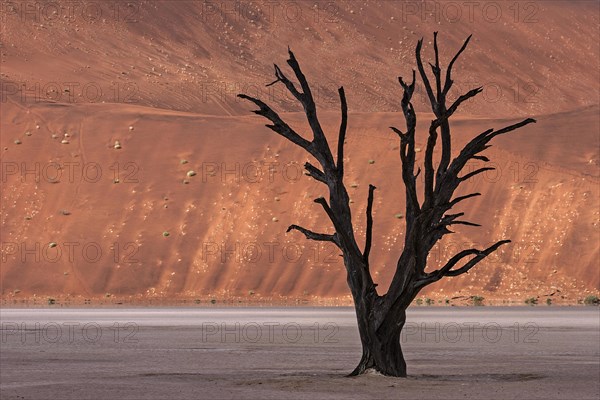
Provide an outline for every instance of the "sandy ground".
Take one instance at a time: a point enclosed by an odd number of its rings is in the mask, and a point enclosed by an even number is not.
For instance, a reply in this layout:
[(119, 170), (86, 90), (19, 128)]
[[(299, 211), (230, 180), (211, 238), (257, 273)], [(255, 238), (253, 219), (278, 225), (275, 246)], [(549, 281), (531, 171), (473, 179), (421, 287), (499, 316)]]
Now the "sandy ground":
[(360, 350), (353, 310), (346, 308), (191, 309), (187, 308), (73, 309), (2, 309), (2, 323), (0, 393), (1, 399), (95, 399), (104, 398), (137, 399), (259, 398), (268, 399), (363, 399), (367, 398), (428, 399), (597, 399), (600, 394), (600, 321), (597, 307), (479, 308), (411, 309), (402, 340), (410, 375), (407, 379), (389, 378), (372, 374), (355, 378), (344, 378), (358, 360)]

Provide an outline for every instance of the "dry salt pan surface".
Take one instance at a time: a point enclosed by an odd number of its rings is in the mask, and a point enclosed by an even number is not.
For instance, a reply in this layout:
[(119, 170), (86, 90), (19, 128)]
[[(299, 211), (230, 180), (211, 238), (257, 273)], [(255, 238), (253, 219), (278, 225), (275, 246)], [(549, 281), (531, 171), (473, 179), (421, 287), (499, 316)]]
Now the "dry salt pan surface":
[(1, 309), (0, 395), (1, 399), (205, 399), (216, 398), (309, 399), (357, 399), (380, 398), (409, 399), (597, 399), (600, 394), (600, 318), (597, 307), (465, 308), (411, 309), (402, 339), (410, 376), (405, 379), (384, 377), (374, 372), (355, 378), (344, 377), (358, 362), (360, 348), (353, 310), (348, 308), (221, 308), (205, 309), (175, 308), (102, 309)]

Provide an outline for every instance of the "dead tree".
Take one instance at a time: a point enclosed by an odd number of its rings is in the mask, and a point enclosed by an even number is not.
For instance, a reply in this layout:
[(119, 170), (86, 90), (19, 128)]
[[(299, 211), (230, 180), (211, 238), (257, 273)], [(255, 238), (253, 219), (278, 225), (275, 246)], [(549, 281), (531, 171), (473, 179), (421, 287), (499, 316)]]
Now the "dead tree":
[[(321, 205), (333, 225), (333, 233), (318, 233), (297, 225), (291, 225), (286, 231), (297, 230), (311, 240), (332, 242), (341, 250), (355, 307), (363, 352), (359, 364), (350, 375), (358, 375), (372, 368), (385, 375), (406, 377), (406, 366), (399, 339), (406, 317), (405, 311), (422, 288), (445, 277), (455, 277), (466, 273), (478, 263), (509, 240), (500, 240), (488, 248), (463, 250), (448, 260), (444, 267), (426, 273), (427, 257), (434, 245), (445, 235), (452, 233), (451, 225), (480, 225), (460, 219), (465, 213), (450, 213), (451, 209), (460, 202), (481, 194), (473, 193), (453, 198), (454, 193), (461, 183), (474, 176), (495, 168), (485, 167), (460, 175), (469, 160), (489, 161), (481, 152), (488, 148), (491, 139), (534, 122), (531, 118), (499, 130), (489, 129), (474, 138), (452, 159), (450, 118), (462, 104), (482, 91), (480, 86), (460, 96), (452, 104), (447, 103), (447, 96), (453, 84), (452, 67), (469, 42), (470, 35), (449, 63), (443, 80), (440, 66), (436, 32), (434, 36), (435, 62), (430, 65), (433, 75), (433, 85), (426, 72), (421, 58), (422, 38), (416, 46), (416, 63), (435, 117), (430, 124), (424, 160), (424, 191), (421, 203), (418, 198), (416, 180), (422, 169), (415, 170), (415, 133), (417, 118), (411, 101), (415, 88), (415, 70), (410, 83), (398, 78), (403, 91), (401, 106), (406, 125), (405, 131), (391, 127), (400, 139), (400, 155), (406, 200), (406, 232), (404, 246), (387, 294), (378, 294), (370, 271), (369, 258), (373, 235), (373, 223), (372, 212), (375, 187), (369, 184), (366, 215), (366, 237), (362, 250), (357, 241), (352, 223), (348, 192), (344, 184), (344, 145), (347, 127), (348, 110), (343, 86), (338, 90), (341, 104), (341, 117), (335, 158), (317, 116), (317, 110), (310, 87), (293, 53), (288, 48), (289, 56), (287, 62), (293, 71), (300, 87), (286, 76), (275, 63), (275, 81), (269, 84), (282, 83), (302, 105), (312, 132), (312, 140), (308, 140), (294, 130), (269, 106), (260, 100), (243, 94), (237, 95), (254, 103), (259, 109), (253, 112), (269, 120), (267, 127), (305, 150), (316, 159), (320, 167), (307, 162), (304, 166), (310, 176), (329, 187), (329, 200), (321, 196), (313, 201)], [(441, 143), (441, 156), (436, 170), (433, 157), (439, 135)]]

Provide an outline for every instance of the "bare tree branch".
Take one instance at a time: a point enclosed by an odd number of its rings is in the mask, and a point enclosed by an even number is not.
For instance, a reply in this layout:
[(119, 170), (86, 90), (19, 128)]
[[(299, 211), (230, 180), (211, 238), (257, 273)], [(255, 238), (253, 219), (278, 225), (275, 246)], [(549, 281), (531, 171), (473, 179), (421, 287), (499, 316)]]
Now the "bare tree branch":
[(454, 200), (449, 203), (449, 208), (451, 208), (455, 206), (458, 203), (469, 198), (470, 198), (482, 195), (480, 194), (482, 193), (475, 192), (477, 193), (473, 193), (455, 198)]
[(491, 170), (495, 170), (495, 168), (493, 167), (482, 167), (484, 168), (480, 168), (469, 173), (464, 176), (459, 178), (461, 182), (462, 181), (465, 181), (474, 176), (483, 172)]
[(471, 90), (465, 94), (460, 96), (448, 109), (446, 113), (446, 118), (449, 118), (451, 115), (455, 114), (454, 113), (462, 103), (471, 98), (475, 96), (483, 91), (483, 87), (478, 87), (476, 88)]
[(437, 102), (435, 97), (430, 83), (426, 73), (424, 69), (423, 64), (421, 57), (421, 52), (423, 40), (422, 37), (418, 42), (416, 48), (416, 56), (417, 66), (425, 87), (428, 96), (434, 112), (435, 114), (437, 107)]
[(317, 233), (297, 225), (290, 225), (286, 231), (286, 233), (292, 230), (296, 230), (304, 234), (306, 238), (317, 241), (327, 241), (332, 242), (339, 246), (339, 243), (337, 239), (336, 234), (327, 234)]
[[(415, 283), (416, 287), (421, 287), (437, 281), (445, 276), (457, 276), (467, 272), (478, 263), (490, 254), (497, 250), (501, 245), (512, 242), (509, 240), (502, 240), (483, 250), (471, 249), (463, 250), (451, 258), (441, 269), (431, 272), (424, 278)], [(463, 259), (474, 254), (474, 257), (461, 267), (457, 269), (452, 269), (455, 265)]]
[(256, 104), (261, 109), (252, 111), (253, 112), (266, 118), (273, 122), (273, 125), (266, 125), (266, 126), (287, 139), (308, 151), (309, 153), (313, 154), (312, 143), (303, 138), (298, 134), (281, 119), (278, 114), (262, 101), (244, 94), (238, 94), (238, 97), (248, 100)]
[(425, 198), (423, 204), (423, 208), (429, 208), (433, 202), (434, 178), (433, 155), (434, 149), (436, 145), (437, 135), (438, 121), (434, 119), (431, 123), (429, 131), (429, 135), (426, 148), (424, 164), (425, 170), (425, 175), (424, 190)]
[(341, 106), (341, 121), (339, 131), (338, 139), (337, 162), (337, 171), (339, 176), (343, 178), (344, 170), (344, 149), (345, 139), (347, 127), (347, 119), (348, 109), (344, 89), (342, 86), (338, 90)]
[(366, 216), (367, 220), (366, 225), (366, 235), (365, 246), (364, 250), (363, 255), (364, 260), (367, 267), (369, 266), (369, 256), (371, 248), (372, 242), (372, 238), (373, 220), (372, 213), (373, 201), (374, 197), (373, 194), (376, 187), (370, 184), (369, 187), (368, 201), (367, 205)]
[(304, 165), (305, 168), (311, 177), (320, 182), (327, 184), (327, 181), (324, 173), (316, 167), (311, 164), (310, 162), (306, 162)]
[(451, 74), (453, 66), (456, 61), (462, 52), (464, 51), (468, 44), (472, 36), (473, 35), (469, 35), (458, 52), (455, 55), (452, 59), (448, 66), (446, 73), (446, 77), (443, 91), (444, 97), (448, 93), (453, 83), (453, 81), (451, 78)]
[[(452, 266), (447, 266), (444, 272), (444, 276), (457, 276), (466, 273), (473, 267), (482, 260), (490, 254), (497, 250), (501, 245), (512, 242), (509, 240), (503, 240), (498, 242), (484, 250), (478, 252), (476, 256), (460, 268), (455, 270), (451, 270)], [(457, 263), (455, 261), (454, 265)]]

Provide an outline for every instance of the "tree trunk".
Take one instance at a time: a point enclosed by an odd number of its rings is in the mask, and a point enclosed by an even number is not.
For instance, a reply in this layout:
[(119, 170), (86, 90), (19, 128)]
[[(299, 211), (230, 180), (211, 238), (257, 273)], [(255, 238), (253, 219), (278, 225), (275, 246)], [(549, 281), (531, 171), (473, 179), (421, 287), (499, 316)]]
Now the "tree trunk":
[(396, 315), (388, 314), (385, 318), (383, 323), (377, 328), (374, 316), (365, 312), (363, 308), (357, 309), (357, 316), (360, 336), (363, 350), (361, 359), (358, 365), (349, 376), (356, 376), (364, 373), (372, 369), (386, 376), (403, 377), (407, 376), (406, 366), (401, 347), (400, 338), (400, 334), (406, 319), (405, 310), (403, 310)]

